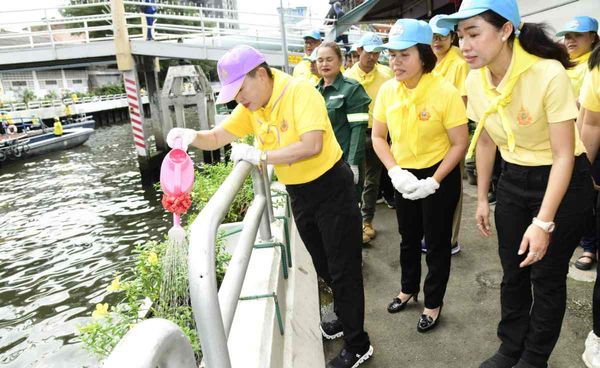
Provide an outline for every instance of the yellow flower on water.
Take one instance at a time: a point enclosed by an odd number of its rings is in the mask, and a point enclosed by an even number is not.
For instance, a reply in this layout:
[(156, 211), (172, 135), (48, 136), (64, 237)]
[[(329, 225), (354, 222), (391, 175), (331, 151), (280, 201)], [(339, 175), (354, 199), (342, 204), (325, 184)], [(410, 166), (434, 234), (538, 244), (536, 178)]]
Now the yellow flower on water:
[(150, 252), (147, 259), (148, 263), (149, 263), (154, 266), (158, 264), (158, 255), (154, 252)]
[(96, 309), (93, 311), (92, 316), (95, 319), (101, 319), (108, 315), (109, 304), (107, 303), (100, 303), (96, 305)]
[(117, 292), (122, 290), (121, 284), (120, 281), (120, 276), (117, 276), (111, 283), (107, 288), (108, 292)]

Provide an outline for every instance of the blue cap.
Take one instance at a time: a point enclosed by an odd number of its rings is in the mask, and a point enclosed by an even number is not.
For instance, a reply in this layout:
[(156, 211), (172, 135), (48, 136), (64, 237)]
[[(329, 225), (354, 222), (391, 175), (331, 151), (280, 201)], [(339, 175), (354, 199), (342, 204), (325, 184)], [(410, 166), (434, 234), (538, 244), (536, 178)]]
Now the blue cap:
[(383, 45), (383, 40), (376, 34), (372, 32), (367, 32), (369, 33), (364, 34), (361, 38), (357, 43), (357, 47), (362, 47), (365, 51), (370, 52), (378, 51), (374, 49), (376, 49)]
[(563, 37), (566, 33), (575, 32), (579, 33), (592, 32), (598, 32), (598, 21), (594, 18), (586, 16), (576, 16), (570, 21), (566, 23), (561, 31), (556, 34), (557, 37)]
[(439, 19), (447, 15), (443, 14), (440, 14), (435, 16), (430, 19), (429, 24), (432, 30), (433, 34), (438, 34), (444, 36), (448, 36), (448, 35), (452, 30), (453, 32), (453, 28), (438, 27), (436, 24), (438, 20)]
[(388, 42), (379, 47), (378, 51), (384, 49), (403, 50), (411, 47), (418, 43), (431, 45), (433, 34), (431, 27), (424, 21), (413, 19), (400, 19), (391, 27), (389, 34)]
[(316, 40), (321, 40), (321, 34), (319, 29), (313, 29), (304, 33), (302, 36), (303, 39), (310, 38), (312, 38)]
[(459, 21), (473, 17), (489, 10), (493, 11), (509, 21), (513, 24), (515, 31), (519, 29), (521, 21), (517, 0), (464, 0), (461, 5), (458, 12), (453, 14), (441, 17), (436, 24), (437, 27), (453, 29), (452, 28), (457, 25)]

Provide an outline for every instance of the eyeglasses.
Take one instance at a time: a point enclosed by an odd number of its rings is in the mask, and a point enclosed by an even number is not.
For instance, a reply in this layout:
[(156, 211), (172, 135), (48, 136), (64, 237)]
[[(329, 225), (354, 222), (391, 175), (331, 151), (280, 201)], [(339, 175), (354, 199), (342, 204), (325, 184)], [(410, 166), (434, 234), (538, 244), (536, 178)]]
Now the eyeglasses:
[(445, 36), (438, 34), (434, 34), (433, 37), (433, 41), (447, 41), (450, 36), (450, 34), (449, 34)]

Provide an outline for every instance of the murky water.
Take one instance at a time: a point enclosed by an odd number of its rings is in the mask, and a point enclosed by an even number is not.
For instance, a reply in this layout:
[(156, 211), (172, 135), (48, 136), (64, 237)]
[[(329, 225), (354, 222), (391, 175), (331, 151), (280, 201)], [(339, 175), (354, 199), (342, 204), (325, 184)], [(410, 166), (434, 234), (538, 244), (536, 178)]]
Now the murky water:
[(129, 124), (97, 129), (83, 146), (22, 162), (0, 167), (0, 367), (73, 367), (98, 366), (96, 359), (83, 349), (76, 337), (77, 326), (87, 322), (96, 304), (102, 302), (107, 294), (106, 286), (116, 273), (126, 273), (134, 266), (131, 251), (134, 245), (153, 239), (161, 239), (169, 226), (168, 219), (161, 206), (159, 194), (151, 189), (144, 189), (141, 185)]

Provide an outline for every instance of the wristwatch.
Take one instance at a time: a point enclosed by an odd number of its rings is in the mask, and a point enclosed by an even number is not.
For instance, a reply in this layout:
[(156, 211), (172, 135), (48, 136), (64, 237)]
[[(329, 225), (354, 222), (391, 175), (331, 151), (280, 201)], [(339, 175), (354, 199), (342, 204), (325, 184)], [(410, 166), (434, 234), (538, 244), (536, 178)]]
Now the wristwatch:
[(536, 217), (534, 217), (531, 223), (539, 227), (544, 231), (547, 233), (551, 233), (554, 231), (555, 227), (555, 223), (553, 222), (546, 222), (541, 220)]
[(267, 151), (262, 151), (260, 157), (260, 161), (265, 163), (266, 165), (267, 159)]

